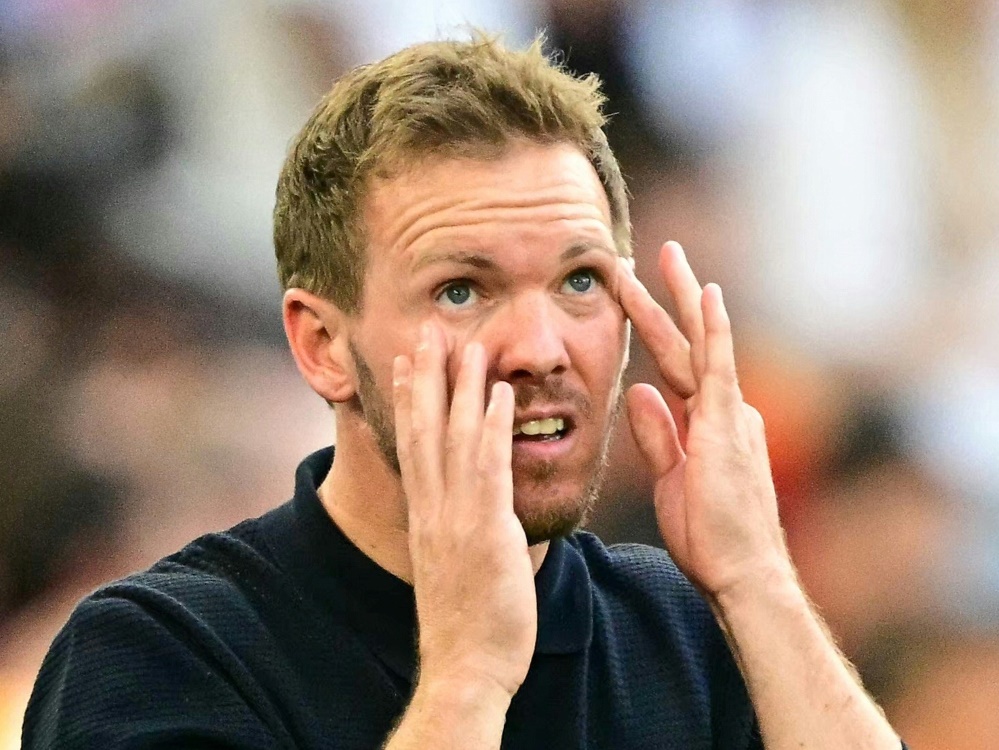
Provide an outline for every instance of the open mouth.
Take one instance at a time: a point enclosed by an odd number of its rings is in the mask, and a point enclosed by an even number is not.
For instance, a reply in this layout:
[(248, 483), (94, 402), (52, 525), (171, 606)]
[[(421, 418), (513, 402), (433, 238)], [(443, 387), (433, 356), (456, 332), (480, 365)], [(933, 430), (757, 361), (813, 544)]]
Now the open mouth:
[(540, 442), (561, 440), (571, 428), (571, 424), (564, 418), (554, 417), (542, 419), (531, 420), (515, 424), (513, 430), (513, 438), (515, 442)]

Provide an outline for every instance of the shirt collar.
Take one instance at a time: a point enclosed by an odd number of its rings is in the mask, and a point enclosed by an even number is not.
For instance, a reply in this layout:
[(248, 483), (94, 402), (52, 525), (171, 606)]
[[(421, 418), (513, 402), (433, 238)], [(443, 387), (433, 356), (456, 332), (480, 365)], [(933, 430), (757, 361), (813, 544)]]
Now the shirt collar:
[[(294, 537), (282, 545), (304, 582), (332, 606), (345, 613), (349, 624), (393, 672), (411, 683), (416, 667), (416, 627), (415, 604), (412, 587), (379, 566), (359, 550), (332, 521), (318, 497), (318, 489), (332, 465), (334, 448), (326, 448), (307, 457), (297, 469), (295, 495), (290, 508), (293, 515)], [(579, 551), (564, 538), (551, 541), (544, 562), (535, 577), (538, 606), (538, 632), (535, 654), (569, 654), (587, 649), (592, 636), (592, 591), (588, 569)]]

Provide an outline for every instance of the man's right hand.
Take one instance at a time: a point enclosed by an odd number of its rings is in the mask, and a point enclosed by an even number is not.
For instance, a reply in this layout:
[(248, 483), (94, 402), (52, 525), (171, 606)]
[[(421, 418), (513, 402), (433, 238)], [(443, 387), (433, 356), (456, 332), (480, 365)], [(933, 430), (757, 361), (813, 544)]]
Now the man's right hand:
[(442, 332), (435, 326), (425, 323), (414, 357), (397, 356), (393, 374), (396, 429), (403, 487), (408, 501), (410, 554), (419, 628), (419, 674), (414, 703), (429, 700), (441, 708), (440, 698), (457, 708), (468, 700), (483, 708), (483, 702), (501, 709), (499, 732), (510, 700), (525, 679), (534, 650), (537, 630), (537, 608), (532, 563), (523, 529), (513, 510), (513, 482), (511, 464), (514, 394), (509, 382), (494, 383), (487, 406), (485, 400), (487, 360), (482, 346), (472, 342), (464, 348), (450, 409), (447, 402), (447, 352)]

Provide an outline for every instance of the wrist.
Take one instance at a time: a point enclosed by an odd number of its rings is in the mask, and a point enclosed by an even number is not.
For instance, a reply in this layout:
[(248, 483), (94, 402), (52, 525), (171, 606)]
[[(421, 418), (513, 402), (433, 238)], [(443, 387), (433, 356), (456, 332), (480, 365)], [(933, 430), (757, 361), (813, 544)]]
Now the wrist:
[(420, 674), (407, 710), (385, 746), (386, 750), (406, 750), (429, 747), (442, 748), (456, 748), (473, 747), (485, 750), (499, 750), (511, 695), (494, 681), (449, 675), (430, 675), (424, 672)]
[(767, 611), (783, 611), (792, 610), (811, 611), (811, 606), (792, 565), (789, 560), (774, 563), (757, 568), (715, 593), (710, 599), (712, 609), (726, 620), (739, 613), (756, 610)]
[(505, 685), (489, 676), (469, 671), (461, 674), (445, 674), (421, 672), (414, 693), (412, 704), (419, 704), (424, 708), (445, 713), (457, 713), (468, 716), (475, 715), (483, 719), (496, 716), (502, 724), (511, 701), (513, 693)]
[(711, 597), (722, 610), (741, 606), (749, 602), (757, 602), (769, 599), (786, 600), (804, 596), (798, 576), (789, 558), (767, 561), (747, 568), (744, 573), (721, 588)]
[(709, 600), (744, 679), (759, 720), (765, 747), (798, 747), (806, 736), (815, 747), (899, 747), (898, 739), (880, 711), (864, 690), (856, 671), (836, 646), (835, 640), (802, 588), (789, 561), (741, 578), (739, 584), (727, 587)]

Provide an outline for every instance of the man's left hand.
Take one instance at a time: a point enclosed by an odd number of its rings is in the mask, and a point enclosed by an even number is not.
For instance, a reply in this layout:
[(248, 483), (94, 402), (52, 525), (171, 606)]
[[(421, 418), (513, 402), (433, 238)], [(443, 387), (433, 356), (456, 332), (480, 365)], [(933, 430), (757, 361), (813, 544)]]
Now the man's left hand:
[(686, 447), (680, 445), (675, 421), (660, 392), (648, 383), (630, 387), (627, 396), (629, 420), (636, 441), (654, 473), (656, 516), (666, 547), (681, 570), (715, 603), (729, 590), (778, 576), (794, 577), (779, 521), (761, 414), (743, 401), (737, 378), (730, 323), (718, 285), (700, 286), (678, 244), (670, 241), (662, 248), (658, 265), (678, 309), (679, 328), (636, 278), (628, 262), (621, 260), (619, 298), (637, 333), (652, 354), (667, 385), (685, 400), (687, 424)]

